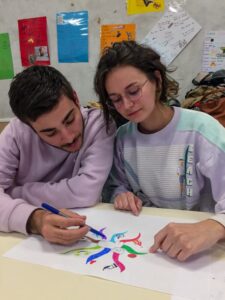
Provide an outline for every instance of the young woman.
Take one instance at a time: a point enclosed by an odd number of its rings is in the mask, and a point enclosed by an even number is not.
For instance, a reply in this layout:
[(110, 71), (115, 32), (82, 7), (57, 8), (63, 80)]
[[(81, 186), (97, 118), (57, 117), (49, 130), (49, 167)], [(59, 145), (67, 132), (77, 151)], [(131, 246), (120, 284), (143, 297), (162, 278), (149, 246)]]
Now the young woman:
[(159, 248), (169, 256), (183, 261), (192, 255), (208, 248), (225, 238), (225, 129), (213, 118), (206, 114), (177, 107), (170, 107), (166, 105), (168, 92), (171, 87), (166, 68), (160, 61), (160, 56), (151, 49), (146, 46), (130, 41), (115, 44), (110, 48), (106, 49), (98, 64), (95, 79), (95, 89), (99, 97), (104, 110), (105, 120), (109, 121), (112, 109), (118, 113), (129, 122), (118, 129), (115, 146), (114, 163), (105, 191), (104, 197), (113, 202), (116, 209), (129, 210), (138, 216), (142, 206), (152, 206), (167, 208), (216, 212), (213, 216), (206, 220), (192, 224), (185, 224), (171, 223), (156, 234), (154, 243), (149, 252), (156, 252)]

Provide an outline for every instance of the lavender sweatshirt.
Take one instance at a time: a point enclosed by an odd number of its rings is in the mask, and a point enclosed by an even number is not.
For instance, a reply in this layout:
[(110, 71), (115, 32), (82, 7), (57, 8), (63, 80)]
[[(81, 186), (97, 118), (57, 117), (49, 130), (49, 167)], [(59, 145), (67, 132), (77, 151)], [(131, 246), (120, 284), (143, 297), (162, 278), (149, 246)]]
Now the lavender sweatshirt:
[(59, 208), (70, 208), (87, 207), (95, 205), (100, 199), (101, 191), (110, 170), (112, 164), (114, 135), (116, 129), (113, 124), (108, 133), (106, 133), (106, 128), (101, 110), (95, 109), (87, 109), (81, 108), (84, 121), (84, 139), (82, 148), (73, 154), (49, 145), (40, 139), (36, 133), (28, 126), (15, 117), (0, 135), (0, 231), (8, 232), (13, 231), (21, 232), (26, 234), (26, 223), (31, 213), (38, 207), (40, 207), (42, 202), (47, 202)]

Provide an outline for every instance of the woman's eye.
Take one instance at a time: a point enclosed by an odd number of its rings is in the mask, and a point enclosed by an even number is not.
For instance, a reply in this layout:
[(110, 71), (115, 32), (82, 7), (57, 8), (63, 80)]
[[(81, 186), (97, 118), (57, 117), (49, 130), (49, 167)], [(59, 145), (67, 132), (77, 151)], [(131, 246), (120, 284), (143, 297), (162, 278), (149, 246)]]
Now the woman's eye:
[(139, 90), (140, 90), (139, 87), (136, 87), (132, 89), (127, 92), (131, 95), (135, 95), (138, 94)]
[(111, 102), (114, 103), (119, 103), (121, 100), (121, 98), (117, 98), (115, 99), (111, 99)]

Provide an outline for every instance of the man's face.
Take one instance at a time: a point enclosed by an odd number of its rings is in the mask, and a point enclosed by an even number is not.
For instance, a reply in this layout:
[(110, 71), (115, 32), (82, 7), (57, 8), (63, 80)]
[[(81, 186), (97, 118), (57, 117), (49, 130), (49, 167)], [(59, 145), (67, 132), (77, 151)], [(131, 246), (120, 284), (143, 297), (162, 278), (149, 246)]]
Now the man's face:
[(69, 152), (76, 152), (81, 148), (83, 140), (83, 120), (81, 112), (78, 104), (71, 100), (66, 96), (62, 95), (56, 107), (53, 108), (53, 110), (38, 117), (35, 122), (30, 122), (30, 124), (42, 140), (51, 145)]

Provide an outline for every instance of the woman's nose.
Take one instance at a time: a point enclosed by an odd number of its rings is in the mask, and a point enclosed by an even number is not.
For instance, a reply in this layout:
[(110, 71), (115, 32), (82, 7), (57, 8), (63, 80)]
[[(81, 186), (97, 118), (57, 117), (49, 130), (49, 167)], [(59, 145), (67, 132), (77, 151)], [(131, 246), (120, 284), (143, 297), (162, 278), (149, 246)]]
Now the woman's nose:
[(130, 109), (130, 106), (131, 108), (134, 104), (133, 101), (132, 101), (128, 98), (127, 97), (123, 97), (123, 103), (124, 109), (127, 109), (125, 110)]

